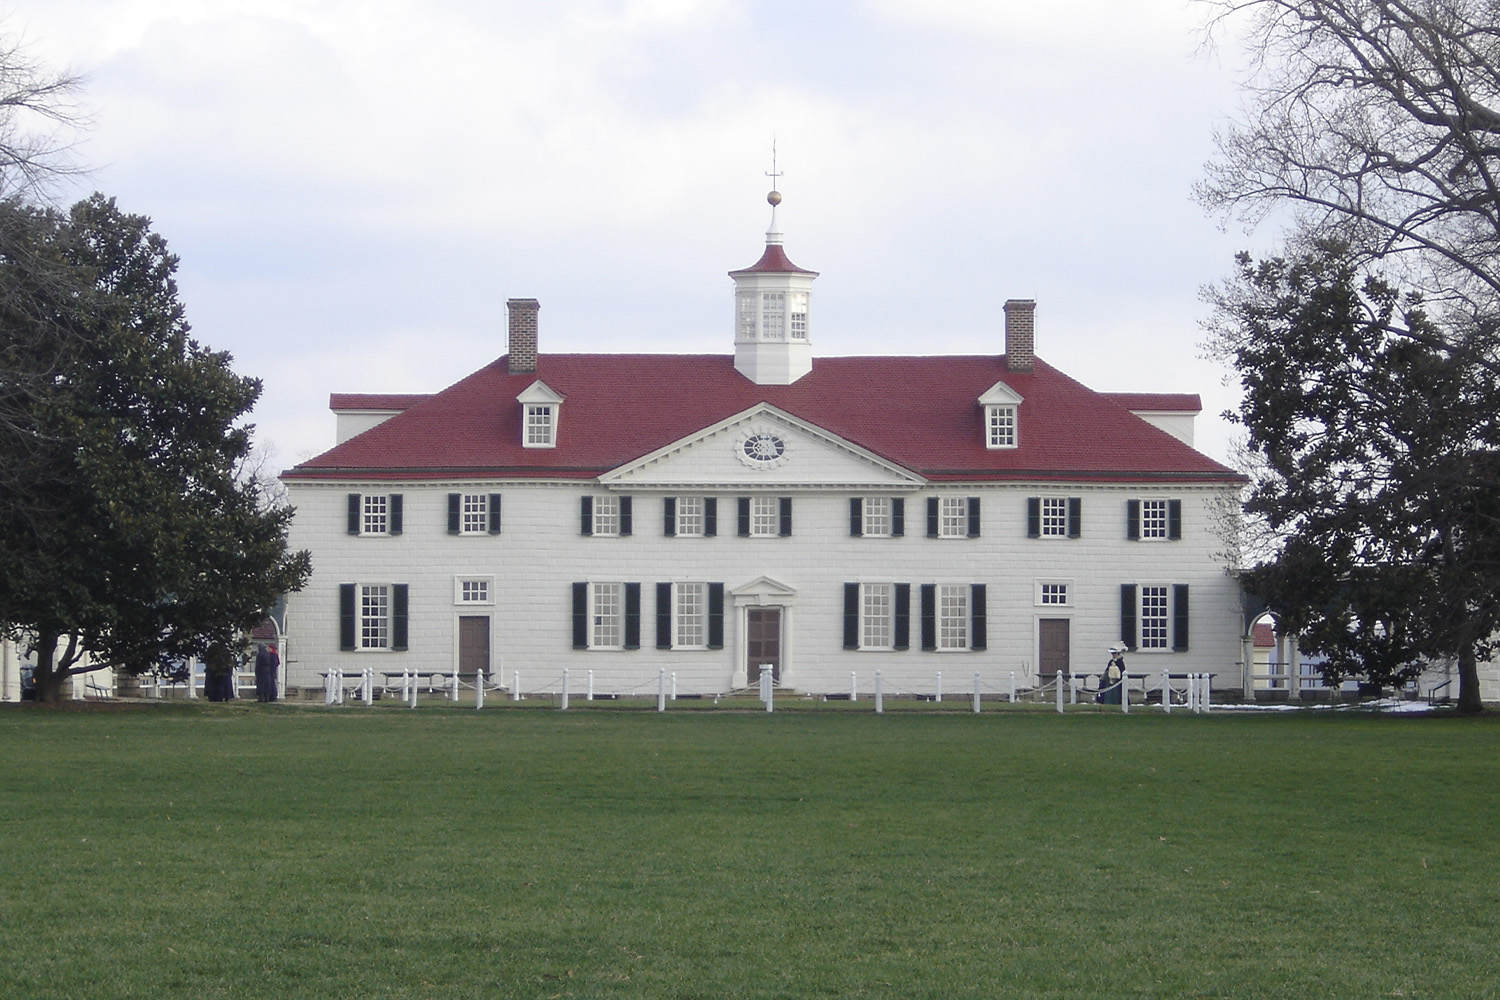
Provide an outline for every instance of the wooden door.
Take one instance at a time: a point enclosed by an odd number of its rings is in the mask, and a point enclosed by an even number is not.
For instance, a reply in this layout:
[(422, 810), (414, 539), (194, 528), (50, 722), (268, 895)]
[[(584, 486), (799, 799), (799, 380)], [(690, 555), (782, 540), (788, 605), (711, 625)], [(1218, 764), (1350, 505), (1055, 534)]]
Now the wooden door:
[(1038, 673), (1043, 682), (1049, 681), (1060, 672), (1068, 672), (1070, 668), (1070, 619), (1039, 619)]
[(780, 681), (781, 629), (782, 621), (781, 608), (748, 608), (746, 614), (747, 679), (750, 685), (758, 685), (763, 667), (769, 666), (772, 671), (773, 680)]
[(458, 668), (461, 675), (472, 676), (482, 669), (486, 674), (490, 673), (490, 616), (460, 616), (458, 620), (459, 624), (459, 659)]

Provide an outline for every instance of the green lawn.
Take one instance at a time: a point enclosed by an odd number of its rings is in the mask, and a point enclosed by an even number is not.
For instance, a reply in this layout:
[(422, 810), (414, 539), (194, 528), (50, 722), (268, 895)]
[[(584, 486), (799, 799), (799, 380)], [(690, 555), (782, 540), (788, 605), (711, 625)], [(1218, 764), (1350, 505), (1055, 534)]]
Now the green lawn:
[(1500, 720), (1305, 713), (1206, 716), (1030, 711), (861, 711), (695, 712), (406, 709), (185, 704), (56, 711), (3, 705), (0, 721), (0, 996), (8, 998), (723, 998), (1500, 997)]

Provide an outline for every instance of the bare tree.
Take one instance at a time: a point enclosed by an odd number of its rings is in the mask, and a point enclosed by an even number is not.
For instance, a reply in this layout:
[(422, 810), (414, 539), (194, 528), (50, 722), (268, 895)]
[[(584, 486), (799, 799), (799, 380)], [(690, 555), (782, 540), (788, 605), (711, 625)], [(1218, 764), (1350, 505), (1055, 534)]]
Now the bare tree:
[(1209, 32), (1244, 28), (1252, 57), (1243, 116), (1217, 136), (1218, 152), (1196, 194), (1208, 209), (1257, 225), (1269, 212), (1291, 207), (1298, 232), (1319, 240), (1336, 235), (1359, 260), (1381, 260), (1384, 273), (1424, 293), (1429, 302), (1454, 301), (1469, 311), (1488, 311), (1500, 294), (1500, 0), (1202, 0), (1215, 10)]
[(74, 134), (87, 120), (74, 99), (82, 79), (71, 72), (54, 72), (31, 60), (20, 42), (0, 38), (0, 198), (29, 197), (44, 191), (52, 180), (79, 172), (72, 158)]

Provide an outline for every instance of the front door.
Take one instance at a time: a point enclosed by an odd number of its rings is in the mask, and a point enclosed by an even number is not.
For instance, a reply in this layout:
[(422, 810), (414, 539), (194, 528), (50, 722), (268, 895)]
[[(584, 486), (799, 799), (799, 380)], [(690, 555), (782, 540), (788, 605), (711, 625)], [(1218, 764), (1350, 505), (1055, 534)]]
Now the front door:
[(487, 675), (490, 671), (490, 618), (486, 616), (460, 616), (458, 620), (459, 626), (459, 657), (458, 670), (461, 675), (472, 676), (482, 669)]
[(1041, 682), (1048, 682), (1060, 672), (1068, 672), (1070, 665), (1070, 619), (1039, 619), (1039, 632), (1038, 669)]
[(780, 681), (781, 637), (782, 612), (780, 608), (770, 607), (766, 608), (747, 608), (746, 617), (747, 680), (750, 685), (758, 685), (763, 668), (770, 667), (774, 681)]

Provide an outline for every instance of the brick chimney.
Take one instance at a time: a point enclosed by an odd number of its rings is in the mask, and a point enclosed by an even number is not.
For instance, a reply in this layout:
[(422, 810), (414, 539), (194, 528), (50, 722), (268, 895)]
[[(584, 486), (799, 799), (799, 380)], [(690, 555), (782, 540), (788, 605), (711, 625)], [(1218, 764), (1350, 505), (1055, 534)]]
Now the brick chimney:
[(1034, 368), (1034, 326), (1035, 300), (1010, 299), (1005, 302), (1005, 350), (1008, 371), (1016, 372), (1031, 372)]
[(508, 373), (513, 374), (535, 373), (537, 369), (538, 351), (538, 323), (539, 301), (533, 298), (513, 298), (507, 300), (509, 315), (508, 338)]

